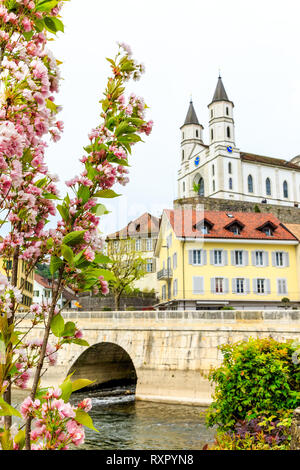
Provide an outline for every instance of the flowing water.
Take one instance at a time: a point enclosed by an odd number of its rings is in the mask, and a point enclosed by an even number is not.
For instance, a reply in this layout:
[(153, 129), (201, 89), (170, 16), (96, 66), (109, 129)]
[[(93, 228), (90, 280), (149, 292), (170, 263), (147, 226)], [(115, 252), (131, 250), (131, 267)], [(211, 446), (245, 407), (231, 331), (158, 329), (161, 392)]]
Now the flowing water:
[(87, 397), (91, 398), (93, 406), (90, 414), (99, 433), (86, 429), (86, 437), (85, 444), (79, 448), (89, 450), (189, 450), (201, 449), (207, 443), (213, 443), (215, 431), (211, 429), (207, 429), (205, 425), (205, 409), (197, 406), (175, 405), (150, 402), (135, 401), (134, 390), (127, 386), (123, 387), (119, 386), (112, 389), (107, 389), (82, 393), (72, 394), (72, 403), (75, 404)]

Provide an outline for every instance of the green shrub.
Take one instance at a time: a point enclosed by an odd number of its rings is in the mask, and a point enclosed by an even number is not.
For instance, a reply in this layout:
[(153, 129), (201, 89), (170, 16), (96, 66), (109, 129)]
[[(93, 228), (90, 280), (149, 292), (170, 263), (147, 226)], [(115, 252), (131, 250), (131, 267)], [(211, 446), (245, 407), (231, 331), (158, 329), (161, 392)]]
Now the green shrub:
[(103, 309), (101, 310), (106, 311), (112, 311), (112, 308), (110, 307), (103, 307)]
[(219, 310), (235, 310), (235, 308), (231, 306), (224, 306)]
[(297, 345), (291, 341), (285, 342), (278, 342), (271, 338), (261, 339), (250, 338), (249, 341), (242, 341), (231, 345), (227, 344), (219, 347), (224, 356), (223, 364), (218, 368), (213, 369), (209, 375), (209, 380), (215, 384), (214, 401), (210, 406), (206, 415), (206, 422), (208, 426), (218, 425), (222, 431), (233, 430), (238, 420), (250, 420), (262, 416), (268, 417), (272, 415), (279, 418), (286, 417), (285, 412), (297, 408), (300, 404), (300, 366), (292, 356), (297, 350)]
[(261, 211), (258, 205), (255, 205), (254, 208), (254, 212), (258, 213), (262, 212)]

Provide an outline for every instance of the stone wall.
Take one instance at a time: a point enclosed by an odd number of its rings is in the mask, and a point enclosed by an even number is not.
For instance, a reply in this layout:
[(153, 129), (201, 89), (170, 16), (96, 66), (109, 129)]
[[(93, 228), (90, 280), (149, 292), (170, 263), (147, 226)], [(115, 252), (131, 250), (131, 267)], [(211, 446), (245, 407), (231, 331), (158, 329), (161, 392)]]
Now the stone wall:
[[(64, 312), (65, 321), (75, 321), (79, 328), (83, 330), (83, 337), (89, 342), (90, 346), (111, 343), (126, 351), (132, 361), (137, 377), (136, 395), (138, 399), (154, 401), (206, 405), (211, 402), (212, 388), (206, 376), (211, 367), (219, 366), (223, 358), (218, 346), (243, 340), (247, 340), (251, 337), (262, 338), (271, 336), (278, 341), (295, 340), (300, 341), (300, 311), (293, 310), (267, 311), (227, 311), (178, 311), (128, 312)], [(84, 367), (77, 372), (91, 380), (101, 377), (103, 364), (108, 362), (105, 358), (105, 348), (97, 347), (97, 354), (92, 354), (90, 364), (79, 359), (87, 349), (73, 344), (64, 347), (58, 354), (58, 362), (56, 368), (49, 368), (47, 373), (43, 378), (43, 385), (52, 384), (61, 384), (76, 362)], [(42, 336), (44, 330), (41, 328), (32, 333), (33, 337)], [(110, 367), (118, 370), (118, 364), (114, 364), (110, 361)], [(105, 381), (109, 378), (107, 367), (105, 373)], [(122, 360), (121, 369), (125, 369), (126, 364)]]
[[(153, 294), (142, 294), (137, 296), (125, 296), (121, 297), (120, 302), (120, 310), (125, 310), (128, 308), (133, 307), (137, 310), (155, 305), (158, 301), (157, 297)], [(101, 297), (91, 296), (85, 296), (79, 297), (78, 301), (82, 307), (83, 310), (93, 311), (102, 310), (107, 307), (114, 310), (114, 298), (110, 295)]]
[(254, 212), (255, 210), (256, 205), (262, 213), (272, 213), (283, 223), (288, 223), (295, 224), (300, 223), (300, 207), (283, 206), (243, 201), (230, 200), (226, 199), (210, 198), (202, 197), (198, 196), (198, 197), (179, 199), (174, 201), (174, 205), (182, 206), (187, 205), (191, 205), (194, 207), (197, 205), (203, 205), (205, 210), (219, 211)]

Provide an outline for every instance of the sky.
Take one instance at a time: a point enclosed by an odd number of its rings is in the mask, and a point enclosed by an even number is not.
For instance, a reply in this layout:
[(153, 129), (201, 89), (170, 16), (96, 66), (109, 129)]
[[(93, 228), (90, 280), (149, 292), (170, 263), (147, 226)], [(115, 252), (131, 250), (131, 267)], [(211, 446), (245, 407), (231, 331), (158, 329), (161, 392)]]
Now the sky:
[(82, 169), (79, 159), (84, 155), (83, 148), (88, 142), (88, 132), (100, 122), (100, 101), (110, 69), (105, 57), (114, 57), (117, 50), (117, 42), (124, 42), (130, 45), (134, 58), (145, 65), (146, 71), (139, 82), (129, 82), (128, 91), (143, 97), (148, 106), (147, 119), (155, 121), (152, 134), (133, 147), (133, 154), (129, 157), (130, 169), (130, 182), (126, 187), (118, 186), (114, 189), (123, 196), (107, 201), (106, 207), (112, 212), (102, 218), (100, 228), (105, 235), (124, 227), (130, 221), (147, 212), (158, 217), (164, 208), (171, 208), (177, 196), (177, 173), (180, 162), (180, 127), (184, 122), (191, 95), (199, 121), (204, 127), (204, 143), (208, 141), (208, 105), (212, 99), (220, 69), (226, 92), (235, 105), (234, 110), (236, 145), (243, 151), (290, 160), (300, 153), (300, 57), (299, 52), (300, 32), (299, 28), (300, 0), (204, 0), (153, 0), (149, 2), (138, 0), (117, 0), (111, 1), (89, 0), (72, 0), (64, 4), (63, 15), (65, 30), (50, 46), (57, 59), (63, 61), (62, 70), (63, 80), (57, 102), (64, 107), (59, 117), (66, 123), (62, 139), (56, 144), (51, 144), (47, 152), (47, 160), (50, 171), (59, 175), (61, 194), (65, 192), (64, 182), (81, 173)]

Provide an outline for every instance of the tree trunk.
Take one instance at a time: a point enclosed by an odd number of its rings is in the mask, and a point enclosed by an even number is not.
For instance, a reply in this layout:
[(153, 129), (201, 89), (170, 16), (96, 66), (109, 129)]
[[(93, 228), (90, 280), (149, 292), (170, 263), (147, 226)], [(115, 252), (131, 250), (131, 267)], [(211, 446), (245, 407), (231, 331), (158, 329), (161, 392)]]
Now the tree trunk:
[(120, 310), (120, 300), (121, 294), (119, 293), (115, 293), (114, 296), (115, 309), (116, 311)]

